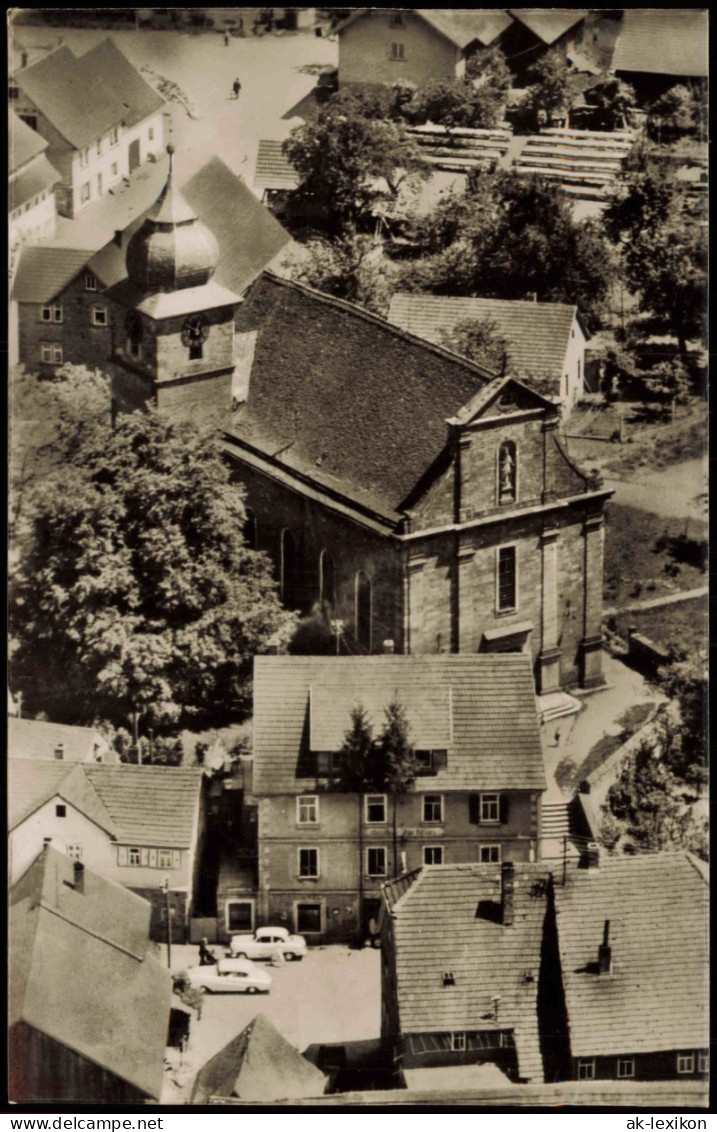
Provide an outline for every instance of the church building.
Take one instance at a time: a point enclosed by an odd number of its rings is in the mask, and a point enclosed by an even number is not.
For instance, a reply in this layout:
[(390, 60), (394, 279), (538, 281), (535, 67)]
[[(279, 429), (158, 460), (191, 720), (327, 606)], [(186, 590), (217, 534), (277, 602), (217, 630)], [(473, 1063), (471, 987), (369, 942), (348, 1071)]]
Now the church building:
[(172, 172), (154, 209), (127, 245), (127, 277), (110, 290), (115, 408), (131, 408), (151, 398), (165, 413), (216, 419), (224, 450), (246, 495), (246, 538), (273, 558), (284, 604), (305, 614), (306, 651), (360, 655), (385, 652), (420, 654), (524, 651), (532, 657), (538, 691), (544, 694), (569, 686), (589, 687), (601, 684), (603, 536), (603, 508), (611, 493), (571, 461), (561, 436), (559, 408), (513, 378), (497, 379), (484, 368), (401, 329), (361, 308), (264, 271), (242, 298), (211, 280), (219, 256), (215, 238), (172, 185)]

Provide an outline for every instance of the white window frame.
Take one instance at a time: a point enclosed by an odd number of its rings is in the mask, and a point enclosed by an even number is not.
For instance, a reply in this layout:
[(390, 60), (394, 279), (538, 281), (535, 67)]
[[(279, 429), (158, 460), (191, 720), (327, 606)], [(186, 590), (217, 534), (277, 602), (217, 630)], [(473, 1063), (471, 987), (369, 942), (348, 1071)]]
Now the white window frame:
[[(299, 880), (311, 880), (320, 878), (320, 852), (319, 847), (313, 846), (302, 846), (297, 848), (297, 876)], [(313, 852), (316, 854), (316, 869), (315, 873), (302, 873), (301, 868), (301, 854)]]
[(617, 1060), (617, 1079), (623, 1079), (634, 1078), (635, 1074), (635, 1062), (634, 1058), (620, 1057)]
[(63, 349), (61, 344), (53, 343), (40, 343), (41, 360), (42, 364), (53, 365), (63, 365)]
[[(508, 614), (516, 612), (519, 608), (520, 601), (519, 594), (519, 576), (518, 553), (518, 543), (513, 542), (500, 545), (496, 547), (495, 572), (495, 609), (497, 614)], [(514, 589), (515, 595), (515, 602), (513, 606), (500, 607), (500, 560), (501, 552), (510, 549), (514, 549), (515, 581)]]
[(66, 854), (73, 860), (78, 861), (82, 861), (82, 843), (68, 843), (66, 846)]
[[(443, 825), (444, 816), (444, 798), (442, 794), (431, 793), (429, 794), (424, 794), (422, 798), (421, 809), (421, 822), (425, 825)], [(426, 806), (429, 798), (438, 800), (440, 816), (437, 818), (426, 819)]]
[(703, 1073), (709, 1073), (709, 1050), (698, 1052), (698, 1072)]
[(148, 130), (148, 140), (150, 141), (154, 141), (155, 134), (153, 125), (152, 127), (151, 125)]
[[(501, 844), (489, 843), (488, 844), (479, 844), (479, 863), (484, 864), (497, 864), (501, 862)], [(492, 853), (497, 853), (496, 859), (492, 860), (488, 859), (484, 860), (482, 855), (485, 853), (489, 855)]]
[(595, 1080), (595, 1059), (578, 1059), (577, 1068), (577, 1080)]
[[(365, 848), (365, 871), (367, 877), (381, 878), (387, 876), (388, 860), (387, 849), (383, 846), (376, 846), (372, 845)], [(378, 852), (383, 854), (383, 871), (371, 871), (369, 866), (370, 854), (373, 852)]]
[[(480, 824), (492, 824), (496, 825), (500, 824), (500, 793), (496, 792), (488, 792), (479, 794), (480, 802)], [(485, 812), (495, 804), (496, 817), (487, 817)], [(487, 809), (484, 811), (484, 804)]]
[(451, 1032), (451, 1051), (456, 1052), (465, 1052), (467, 1048), (467, 1037), (465, 1032)]
[(102, 138), (101, 137), (96, 140), (96, 153), (98, 157), (102, 154), (103, 150)]
[(115, 126), (110, 129), (109, 134), (109, 144), (111, 148), (117, 145), (119, 141), (119, 127)]
[(681, 1075), (687, 1075), (695, 1072), (695, 1060), (694, 1053), (677, 1053), (676, 1063), (677, 1073)]
[[(319, 795), (299, 795), (296, 800), (296, 825), (319, 825)], [(310, 818), (302, 817), (302, 802), (305, 806), (311, 804), (313, 807), (314, 818)]]
[[(141, 848), (136, 846), (127, 846), (127, 865), (133, 867), (141, 867)], [(136, 855), (137, 860), (132, 859)]]
[[(444, 849), (443, 845), (430, 844), (422, 846), (422, 851), (423, 863), (425, 866), (436, 865), (444, 865)], [(437, 850), (440, 854), (440, 860), (436, 862), (427, 860), (427, 854), (436, 852)]]
[[(388, 815), (387, 794), (368, 794), (364, 796), (364, 820), (366, 825), (383, 825), (387, 823)], [(379, 819), (374, 819), (369, 817), (369, 807), (370, 803), (377, 804), (380, 798), (383, 809), (383, 818)]]
[[(158, 848), (157, 851), (157, 868), (166, 869), (172, 869), (174, 866), (174, 853), (172, 849)], [(164, 860), (160, 859), (161, 853), (170, 856), (168, 861), (165, 855)]]
[(48, 304), (43, 304), (41, 308), (41, 321), (45, 323), (63, 323), (63, 307), (61, 303), (50, 303)]
[(405, 44), (402, 42), (391, 42), (390, 57), (391, 61), (405, 61)]
[[(108, 313), (106, 305), (102, 304), (93, 304), (91, 314), (92, 325), (96, 327), (100, 327), (104, 328), (108, 326)], [(101, 311), (102, 321), (97, 321), (97, 316)]]
[(85, 291), (90, 292), (96, 293), (98, 289), (96, 277), (90, 273), (85, 274)]
[(232, 904), (247, 904), (251, 906), (251, 926), (250, 931), (254, 931), (256, 923), (256, 901), (252, 898), (245, 898), (233, 897), (225, 900), (224, 913), (225, 918), (224, 921), (227, 931), (234, 931), (239, 929), (233, 929), (229, 927), (230, 920), (229, 909)]
[(88, 203), (91, 199), (91, 182), (89, 181), (80, 187), (80, 203), (83, 204)]
[(119, 170), (119, 163), (114, 161), (111, 165), (110, 175), (118, 179), (120, 175)]
[(79, 150), (79, 163), (81, 168), (86, 168), (89, 163), (89, 147), (84, 147)]

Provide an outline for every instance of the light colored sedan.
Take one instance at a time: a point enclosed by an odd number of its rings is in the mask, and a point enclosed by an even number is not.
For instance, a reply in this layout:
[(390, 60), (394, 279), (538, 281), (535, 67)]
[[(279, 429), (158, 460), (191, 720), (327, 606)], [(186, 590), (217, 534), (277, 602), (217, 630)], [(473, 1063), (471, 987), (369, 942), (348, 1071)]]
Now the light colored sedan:
[(279, 953), (286, 961), (301, 960), (307, 952), (307, 945), (304, 936), (290, 934), (285, 927), (266, 927), (257, 929), (253, 935), (237, 935), (232, 937), (229, 947), (232, 957), (252, 959), (272, 959)]
[(189, 968), (187, 973), (192, 986), (201, 987), (212, 993), (269, 993), (272, 981), (270, 974), (249, 961), (236, 959), (223, 959), (215, 965), (199, 966)]

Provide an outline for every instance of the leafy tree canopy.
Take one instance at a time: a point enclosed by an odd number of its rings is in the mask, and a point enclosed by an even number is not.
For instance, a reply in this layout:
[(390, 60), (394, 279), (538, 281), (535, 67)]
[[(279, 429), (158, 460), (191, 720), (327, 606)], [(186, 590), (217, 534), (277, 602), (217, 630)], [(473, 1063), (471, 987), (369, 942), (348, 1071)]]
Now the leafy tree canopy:
[(634, 89), (628, 84), (613, 76), (608, 76), (585, 92), (585, 100), (592, 110), (592, 127), (599, 130), (613, 130), (623, 128), (627, 125), (630, 112), (636, 105), (636, 97)]
[(552, 49), (530, 67), (527, 77), (529, 84), (526, 102), (535, 112), (543, 112), (548, 119), (554, 114), (564, 110), (569, 100), (570, 76), (565, 57), (559, 49)]
[(464, 320), (449, 331), (442, 330), (440, 336), (442, 345), (485, 367), (499, 377), (505, 376), (509, 363), (509, 355), (508, 344), (504, 337), (500, 334), (494, 321), (487, 317), (483, 319)]
[(391, 277), (396, 267), (382, 255), (381, 248), (372, 237), (348, 229), (332, 241), (322, 236), (315, 236), (303, 243), (301, 259), (292, 261), (290, 268), (292, 278), (326, 293), (361, 305), (384, 317), (388, 310), (392, 291)]
[(174, 424), (152, 409), (120, 417), (116, 427), (97, 421), (85, 431), (69, 432), (63, 461), (33, 494), (28, 539), (22, 549), (12, 599), (12, 628), (18, 643), (12, 672), (29, 708), (50, 708), (54, 718), (81, 723), (99, 717), (124, 726), (135, 709), (144, 713), (145, 723), (160, 730), (210, 720), (214, 725), (236, 714), (253, 655), (263, 650), (272, 636), (282, 643), (296, 619), (281, 608), (267, 557), (246, 547), (242, 534), (244, 515), (241, 488), (230, 482), (230, 473), (210, 434), (188, 423)]
[(409, 730), (405, 710), (395, 699), (386, 707), (385, 718), (380, 735), (375, 738), (364, 708), (358, 704), (351, 712), (351, 726), (345, 737), (341, 752), (343, 756), (343, 769), (340, 781), (341, 789), (352, 792), (383, 791), (396, 795), (405, 793), (415, 781), (417, 770), (414, 751), (408, 737)]

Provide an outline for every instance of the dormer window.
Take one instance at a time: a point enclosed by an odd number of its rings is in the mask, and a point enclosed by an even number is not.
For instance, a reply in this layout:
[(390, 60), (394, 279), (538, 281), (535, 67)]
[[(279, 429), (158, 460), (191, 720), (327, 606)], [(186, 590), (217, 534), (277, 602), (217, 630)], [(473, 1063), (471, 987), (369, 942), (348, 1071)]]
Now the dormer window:
[(57, 760), (64, 760), (64, 746), (62, 743), (58, 743), (54, 751), (54, 758)]
[(393, 28), (394, 27), (405, 27), (404, 22), (402, 16), (400, 12), (396, 12), (391, 14), (389, 21), (389, 26)]

